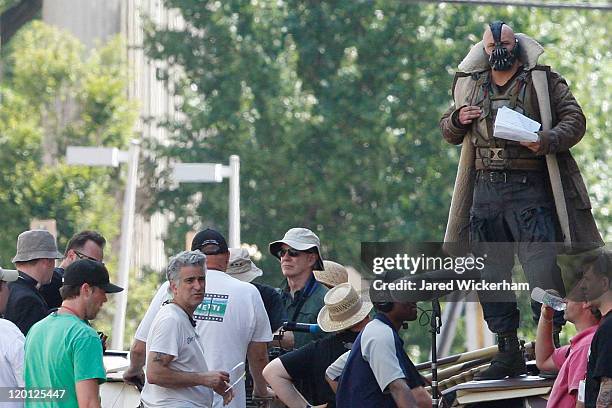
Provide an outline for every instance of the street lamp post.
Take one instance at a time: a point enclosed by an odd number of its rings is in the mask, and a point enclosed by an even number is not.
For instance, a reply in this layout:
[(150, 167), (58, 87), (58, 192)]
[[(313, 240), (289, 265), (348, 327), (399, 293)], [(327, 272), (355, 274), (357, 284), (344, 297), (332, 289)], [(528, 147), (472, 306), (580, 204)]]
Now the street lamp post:
[(229, 224), (229, 246), (236, 248), (240, 246), (240, 190), (239, 183), (240, 161), (239, 156), (235, 155), (231, 155), (229, 159), (229, 166), (213, 163), (178, 163), (174, 165), (173, 172), (173, 179), (177, 182), (203, 182), (207, 183), (214, 182), (222, 182), (224, 177), (229, 179), (229, 206), (228, 210)]
[(133, 240), (136, 189), (140, 141), (131, 139), (129, 151), (120, 151), (116, 148), (86, 147), (68, 146), (66, 155), (67, 163), (73, 165), (106, 166), (116, 167), (121, 163), (128, 163), (128, 174), (124, 199), (122, 217), (118, 280), (119, 284), (124, 290), (115, 295), (117, 302), (117, 308), (113, 320), (111, 348), (117, 350), (123, 350), (124, 332), (129, 280), (129, 271), (131, 251), (131, 244)]
[(239, 183), (240, 161), (239, 156), (235, 155), (231, 155), (229, 159), (228, 175), (229, 181), (229, 204), (228, 213), (229, 219), (229, 242), (231, 247), (236, 248), (240, 248), (240, 188)]

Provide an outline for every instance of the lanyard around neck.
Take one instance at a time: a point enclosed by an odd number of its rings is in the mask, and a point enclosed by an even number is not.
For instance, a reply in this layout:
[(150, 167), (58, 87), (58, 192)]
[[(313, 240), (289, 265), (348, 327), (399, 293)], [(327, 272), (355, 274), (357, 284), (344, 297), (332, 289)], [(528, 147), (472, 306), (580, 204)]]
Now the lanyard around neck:
[(295, 322), (303, 306), (306, 301), (312, 294), (316, 288), (318, 281), (317, 282), (313, 275), (311, 275), (307, 284), (301, 294), (295, 310), (292, 317), (291, 322)]

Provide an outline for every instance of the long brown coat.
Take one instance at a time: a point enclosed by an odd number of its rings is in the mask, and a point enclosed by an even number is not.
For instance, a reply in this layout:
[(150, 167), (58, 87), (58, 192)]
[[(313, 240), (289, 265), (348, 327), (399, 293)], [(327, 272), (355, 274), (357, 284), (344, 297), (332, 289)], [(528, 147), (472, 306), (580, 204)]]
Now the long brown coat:
[[(545, 67), (536, 66), (537, 60), (543, 49), (533, 40), (526, 36), (517, 34), (522, 51), (521, 61), (525, 61), (524, 68), (528, 70), (543, 69), (547, 71), (552, 119), (552, 129), (539, 131), (541, 146), (536, 155), (556, 154), (565, 198), (570, 234), (570, 245), (564, 249), (569, 252), (578, 252), (604, 245), (591, 213), (591, 203), (579, 169), (569, 150), (573, 146), (580, 141), (586, 131), (586, 120), (579, 105), (571, 93), (565, 80), (558, 74), (550, 71)], [(454, 105), (444, 114), (440, 121), (440, 128), (443, 136), (449, 143), (457, 145), (463, 143), (462, 152), (449, 215), (445, 238), (445, 242), (467, 244), (454, 248), (453, 252), (464, 252), (468, 250), (469, 212), (472, 203), (473, 187), (475, 172), (473, 147), (471, 141), (470, 127), (458, 124), (458, 111), (462, 106), (475, 104), (474, 99), (476, 82), (469, 74), (483, 71), (486, 63), (481, 44), (477, 44), (459, 66), (465, 68), (467, 72), (456, 76), (453, 88)], [(538, 121), (540, 111), (536, 97), (529, 98), (534, 105), (530, 110)], [(557, 242), (564, 242), (559, 226)], [(535, 91), (531, 83), (527, 91), (535, 95)], [(461, 89), (457, 89), (457, 84), (460, 77)]]

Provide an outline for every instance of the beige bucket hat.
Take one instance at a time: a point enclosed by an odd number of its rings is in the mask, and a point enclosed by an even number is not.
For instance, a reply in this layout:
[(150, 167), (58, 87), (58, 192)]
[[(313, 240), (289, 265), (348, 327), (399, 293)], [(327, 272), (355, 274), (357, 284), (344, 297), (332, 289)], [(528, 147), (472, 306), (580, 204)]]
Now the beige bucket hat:
[(320, 238), (315, 233), (308, 229), (304, 228), (292, 228), (287, 231), (282, 239), (269, 244), (269, 250), (271, 254), (280, 260), (278, 253), (282, 246), (283, 243), (297, 250), (303, 251), (315, 248), (317, 254), (319, 259), (315, 262), (314, 269), (319, 270), (325, 269), (322, 262)]
[(318, 281), (329, 287), (334, 287), (342, 283), (348, 282), (348, 273), (346, 268), (342, 265), (338, 263), (327, 260), (323, 260), (324, 270), (314, 270), (314, 275), (317, 281)]
[(229, 248), (229, 252), (230, 254), (226, 273), (233, 277), (245, 282), (250, 282), (257, 277), (262, 275), (264, 272), (253, 263), (246, 248)]
[(353, 287), (348, 283), (342, 283), (328, 291), (324, 298), (325, 304), (318, 314), (317, 322), (323, 331), (328, 332), (335, 332), (347, 329), (363, 320), (369, 313), (373, 306), (370, 302), (364, 301)]

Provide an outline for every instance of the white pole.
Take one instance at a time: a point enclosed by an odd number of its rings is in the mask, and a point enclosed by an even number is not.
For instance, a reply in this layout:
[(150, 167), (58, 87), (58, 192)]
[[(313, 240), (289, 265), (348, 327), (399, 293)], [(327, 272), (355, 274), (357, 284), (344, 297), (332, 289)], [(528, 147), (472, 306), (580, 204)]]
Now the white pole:
[(240, 160), (238, 155), (231, 155), (229, 159), (229, 237), (229, 243), (230, 247), (236, 248), (240, 247), (240, 187), (239, 182)]
[(468, 352), (469, 351), (475, 350), (491, 346), (495, 344), (495, 335), (489, 331), (484, 319), (482, 309), (477, 297), (476, 292), (471, 292), (466, 299), (465, 306), (465, 333), (468, 333), (465, 340), (465, 346)]
[(137, 178), (140, 143), (138, 140), (131, 140), (129, 149), (128, 168), (128, 172), (122, 217), (121, 234), (121, 243), (119, 259), (119, 264), (118, 283), (124, 290), (115, 295), (117, 302), (117, 306), (113, 321), (111, 348), (115, 350), (123, 350), (125, 319), (127, 304), (129, 277), (129, 271), (134, 224), (136, 191)]

